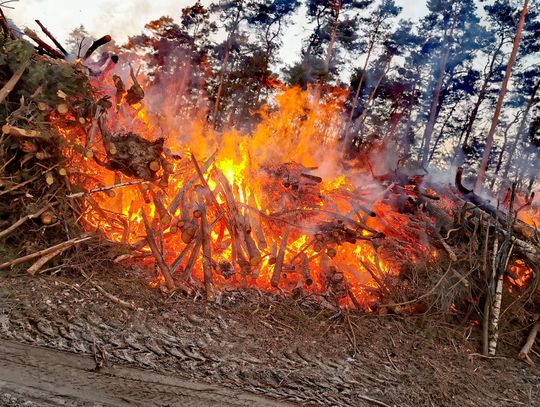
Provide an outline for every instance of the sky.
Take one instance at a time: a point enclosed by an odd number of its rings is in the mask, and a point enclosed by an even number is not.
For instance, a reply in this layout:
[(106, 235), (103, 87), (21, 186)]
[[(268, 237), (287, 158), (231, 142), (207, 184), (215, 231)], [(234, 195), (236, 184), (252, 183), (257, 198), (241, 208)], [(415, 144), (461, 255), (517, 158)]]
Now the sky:
[[(8, 17), (13, 19), (21, 28), (28, 27), (40, 32), (34, 20), (38, 19), (62, 42), (73, 28), (83, 24), (89, 33), (96, 37), (100, 37), (106, 34), (112, 35), (118, 43), (123, 43), (128, 36), (140, 33), (146, 23), (165, 15), (173, 17), (179, 16), (182, 8), (194, 4), (196, 0), (50, 0), (19, 0), (11, 4), (13, 8), (4, 10)], [(303, 31), (300, 24), (295, 25), (294, 20), (291, 28), (286, 31), (281, 56), (285, 63), (299, 53)], [(417, 19), (426, 13), (426, 0), (395, 0), (403, 9), (402, 18)], [(201, 0), (204, 5), (210, 4), (212, 0)], [(301, 22), (302, 18), (296, 17), (297, 22)]]

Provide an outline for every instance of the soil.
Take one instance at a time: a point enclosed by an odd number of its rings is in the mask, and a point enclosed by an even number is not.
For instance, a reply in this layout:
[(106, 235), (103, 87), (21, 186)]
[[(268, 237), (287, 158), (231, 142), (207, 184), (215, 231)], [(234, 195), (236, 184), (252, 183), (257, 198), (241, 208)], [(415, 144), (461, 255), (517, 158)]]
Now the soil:
[(121, 366), (95, 368), (95, 360), (91, 357), (56, 351), (0, 340), (3, 351), (0, 355), (0, 405), (9, 406), (47, 407), (56, 405), (69, 406), (187, 406), (200, 407), (215, 406), (238, 407), (242, 406), (287, 407), (291, 404), (278, 402), (246, 393), (234, 391), (213, 385), (191, 383), (172, 376)]
[[(216, 304), (208, 304), (200, 297), (188, 298), (179, 293), (169, 295), (149, 287), (143, 273), (135, 270), (87, 273), (90, 281), (78, 274), (64, 272), (51, 276), (0, 275), (0, 345), (5, 351), (0, 356), (0, 406), (98, 405), (102, 406), (251, 405), (392, 406), (540, 406), (540, 370), (515, 359), (520, 343), (527, 335), (526, 331), (501, 336), (499, 357), (487, 359), (478, 355), (478, 327), (447, 324), (432, 316), (410, 317), (362, 315), (328, 309), (309, 299), (298, 300), (278, 294), (269, 294), (250, 289), (238, 289), (222, 292)], [(106, 291), (136, 305), (134, 311), (104, 296), (92, 283), (97, 283)], [(534, 361), (540, 363), (539, 354), (532, 354)]]

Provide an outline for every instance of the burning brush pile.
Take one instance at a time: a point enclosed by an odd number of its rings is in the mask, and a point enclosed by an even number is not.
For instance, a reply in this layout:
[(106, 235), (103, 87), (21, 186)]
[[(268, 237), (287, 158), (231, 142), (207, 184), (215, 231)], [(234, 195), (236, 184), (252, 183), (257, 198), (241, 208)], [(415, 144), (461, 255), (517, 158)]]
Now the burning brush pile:
[(133, 69), (96, 73), (85, 59), (69, 62), (60, 55), (39, 55), (27, 41), (7, 37), (2, 41), (0, 106), (3, 124), (0, 151), (0, 269), (22, 268), (32, 274), (54, 270), (73, 260), (74, 253), (89, 252), (96, 262), (96, 246), (108, 241), (100, 256), (125, 265), (135, 262), (144, 266), (152, 276), (152, 285), (170, 293), (177, 289), (190, 296), (199, 291), (210, 302), (218, 301), (224, 289), (250, 286), (267, 291), (281, 291), (302, 300), (308, 297), (329, 308), (349, 307), (371, 312), (404, 314), (436, 312), (482, 322), (485, 352), (494, 354), (501, 320), (510, 314), (524, 326), (540, 311), (540, 297), (537, 290), (540, 259), (540, 242), (535, 223), (540, 221), (539, 209), (512, 189), (498, 207), (468, 190), (461, 182), (461, 169), (452, 185), (436, 183), (427, 175), (419, 176), (391, 166), (344, 162), (340, 141), (343, 102), (347, 93), (340, 89), (325, 89), (323, 97), (297, 88), (277, 87), (271, 104), (261, 109), (259, 123), (249, 135), (235, 130), (218, 131), (208, 124), (204, 112), (179, 120), (172, 106), (161, 103), (157, 112), (146, 92), (144, 76)]

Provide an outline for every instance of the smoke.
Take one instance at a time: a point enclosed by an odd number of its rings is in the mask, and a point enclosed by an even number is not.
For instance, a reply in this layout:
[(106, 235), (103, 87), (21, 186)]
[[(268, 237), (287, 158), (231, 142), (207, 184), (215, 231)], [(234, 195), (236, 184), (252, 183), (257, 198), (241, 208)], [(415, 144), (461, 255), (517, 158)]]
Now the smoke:
[[(128, 36), (140, 34), (145, 24), (164, 15), (179, 16), (182, 8), (193, 4), (194, 0), (160, 0), (158, 6), (151, 0), (116, 1), (104, 0), (95, 0), (88, 2), (79, 2), (68, 0), (26, 0), (13, 4), (13, 10), (6, 9), (7, 16), (13, 19), (18, 26), (25, 27), (35, 27), (34, 19), (39, 18), (60, 41), (65, 41), (72, 29), (83, 24), (90, 33), (97, 37), (108, 33), (119, 43), (125, 42)], [(203, 4), (208, 5), (211, 1), (203, 0)]]

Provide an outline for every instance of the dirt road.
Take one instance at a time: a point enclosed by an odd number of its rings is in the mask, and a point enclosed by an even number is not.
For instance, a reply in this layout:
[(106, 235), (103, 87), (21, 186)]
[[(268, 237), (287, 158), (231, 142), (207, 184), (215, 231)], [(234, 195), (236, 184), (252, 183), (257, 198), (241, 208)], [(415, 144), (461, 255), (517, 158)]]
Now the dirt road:
[(276, 407), (293, 405), (274, 401), (246, 393), (204, 384), (191, 383), (172, 376), (124, 367), (104, 367), (96, 371), (93, 358), (0, 340), (0, 406), (81, 406), (202, 406), (259, 406)]
[[(315, 303), (296, 304), (292, 298), (266, 294), (253, 290), (233, 290), (222, 293), (218, 305), (178, 295), (166, 296), (141, 284), (138, 276), (104, 273), (91, 277), (108, 291), (137, 305), (136, 311), (120, 307), (77, 275), (31, 278), (24, 276), (0, 278), (0, 407), (82, 406), (252, 406), (281, 406), (280, 402), (305, 406), (366, 407), (382, 406), (419, 407), (513, 407), (517, 406), (538, 407), (540, 398), (540, 373), (538, 366), (530, 367), (515, 358), (522, 336), (504, 336), (497, 359), (483, 359), (476, 353), (479, 346), (468, 327), (447, 326), (433, 319), (384, 317), (343, 313), (322, 309)], [(95, 350), (115, 367), (93, 372)], [(66, 353), (40, 350), (55, 349)]]

